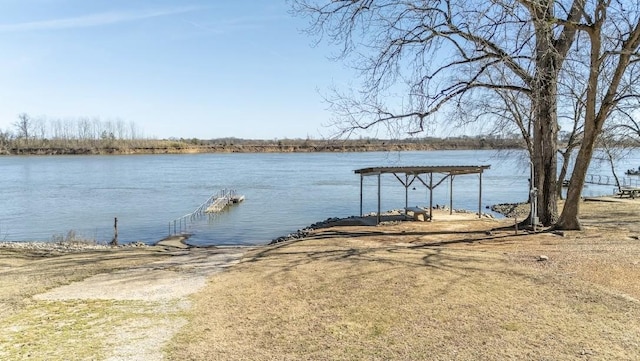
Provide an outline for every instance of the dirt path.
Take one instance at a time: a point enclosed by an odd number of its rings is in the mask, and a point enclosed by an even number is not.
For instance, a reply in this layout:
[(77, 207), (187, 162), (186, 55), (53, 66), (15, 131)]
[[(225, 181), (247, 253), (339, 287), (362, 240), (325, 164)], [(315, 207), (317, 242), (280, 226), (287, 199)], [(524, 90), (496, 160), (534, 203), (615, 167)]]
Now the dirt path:
[[(108, 257), (113, 261), (132, 262), (131, 257), (147, 258), (147, 261), (135, 262), (115, 270), (101, 270), (93, 275), (85, 270), (87, 277), (34, 294), (22, 302), (18, 300), (21, 295), (15, 295), (14, 303), (20, 303), (8, 317), (0, 319), (0, 359), (17, 359), (25, 357), (38, 360), (53, 359), (163, 360), (163, 345), (186, 323), (185, 312), (192, 305), (188, 296), (205, 287), (208, 277), (238, 262), (248, 248), (192, 248), (187, 250), (175, 248), (161, 253), (157, 260), (150, 253), (146, 255), (113, 252)], [(40, 266), (55, 262), (54, 270), (86, 267), (83, 252), (78, 254), (27, 261), (24, 265), (16, 264), (0, 272), (0, 285), (11, 283), (12, 273), (20, 273), (20, 269)], [(11, 295), (8, 287), (3, 289), (2, 297), (6, 308)], [(44, 277), (34, 277), (33, 282), (46, 283), (48, 278)], [(5, 259), (0, 252), (0, 264)], [(95, 254), (87, 257), (94, 260)]]
[(239, 248), (216, 249), (214, 250), (193, 248), (187, 251), (179, 251), (171, 258), (114, 272), (97, 274), (82, 281), (59, 287), (35, 296), (36, 300), (61, 300), (84, 299), (160, 301), (181, 299), (199, 290), (205, 285), (207, 277), (228, 267), (238, 262), (245, 249)]

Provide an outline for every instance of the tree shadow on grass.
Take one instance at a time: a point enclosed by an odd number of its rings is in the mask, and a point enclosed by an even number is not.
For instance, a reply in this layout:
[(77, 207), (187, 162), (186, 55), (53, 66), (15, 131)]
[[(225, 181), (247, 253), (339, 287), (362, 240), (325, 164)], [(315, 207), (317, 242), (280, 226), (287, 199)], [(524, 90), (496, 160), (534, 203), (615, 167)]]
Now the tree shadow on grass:
[[(268, 267), (267, 273), (276, 274), (286, 272), (300, 272), (300, 267), (315, 264), (320, 265), (329, 272), (340, 269), (346, 270), (349, 278), (375, 277), (383, 279), (387, 272), (393, 272), (397, 270), (409, 272), (435, 272), (448, 275), (446, 284), (439, 288), (434, 297), (445, 295), (450, 287), (474, 273), (489, 274), (499, 274), (511, 277), (533, 280), (538, 280), (532, 274), (516, 267), (499, 267), (496, 262), (501, 263), (501, 258), (493, 253), (489, 256), (474, 248), (454, 247), (450, 246), (499, 243), (514, 241), (514, 237), (524, 236), (528, 234), (501, 233), (497, 234), (482, 230), (464, 231), (419, 231), (401, 232), (332, 230), (315, 234), (303, 239), (279, 243), (265, 248), (254, 253), (243, 261), (259, 264)], [(398, 238), (396, 243), (381, 242), (377, 245), (359, 247), (353, 243), (322, 245), (314, 245), (313, 241), (334, 239), (365, 240), (370, 237), (387, 237), (391, 239)], [(442, 239), (431, 241), (416, 240), (411, 243), (402, 242), (402, 238), (411, 238), (428, 236)], [(384, 267), (369, 267), (369, 264), (384, 265)]]

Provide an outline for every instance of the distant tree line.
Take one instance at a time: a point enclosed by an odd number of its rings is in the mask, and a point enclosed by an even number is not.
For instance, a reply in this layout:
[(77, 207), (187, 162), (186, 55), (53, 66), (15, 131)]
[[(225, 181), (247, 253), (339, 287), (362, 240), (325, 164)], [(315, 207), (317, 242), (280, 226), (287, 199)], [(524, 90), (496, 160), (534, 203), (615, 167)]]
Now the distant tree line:
[(430, 137), (395, 139), (363, 138), (355, 139), (335, 139), (289, 138), (260, 140), (256, 139), (244, 139), (231, 137), (211, 139), (207, 140), (194, 138), (189, 139), (179, 138), (181, 139), (169, 138), (171, 140), (186, 144), (208, 148), (212, 150), (239, 152), (312, 152), (335, 151), (353, 152), (362, 151), (375, 151), (422, 150), (487, 149), (522, 149), (525, 145), (519, 137), (503, 137), (491, 135), (478, 135), (473, 136), (445, 137), (447, 138)]
[[(383, 139), (364, 137), (356, 139), (316, 139), (309, 137), (302, 139), (279, 138), (265, 140), (228, 137), (211, 139), (185, 138), (153, 139), (144, 137), (143, 132), (134, 122), (126, 122), (122, 120), (102, 120), (98, 118), (81, 117), (74, 119), (52, 119), (44, 117), (34, 118), (23, 112), (12, 125), (11, 129), (0, 129), (0, 154), (112, 154), (147, 153), (169, 153), (246, 152), (351, 152), (374, 151), (482, 149), (526, 149), (526, 144), (517, 133), (445, 137), (414, 137), (403, 139)], [(599, 147), (610, 150), (633, 148), (638, 146), (636, 137), (611, 136), (606, 143), (602, 142)], [(569, 149), (576, 144), (574, 133), (561, 131), (560, 144)]]
[(44, 117), (35, 118), (26, 113), (21, 113), (13, 124), (13, 129), (0, 130), (0, 152), (9, 153), (36, 153), (40, 150), (47, 149), (101, 149), (128, 146), (139, 146), (144, 141), (142, 133), (134, 122), (126, 122), (122, 120), (102, 120), (98, 118), (81, 117), (74, 119), (51, 119)]
[(443, 138), (431, 137), (400, 139), (386, 139), (368, 138), (331, 140), (307, 138), (303, 139), (271, 139), (267, 140), (245, 139), (230, 137), (211, 139), (185, 138), (153, 139), (143, 137), (143, 133), (135, 123), (121, 120), (103, 120), (99, 118), (82, 117), (73, 119), (54, 119), (43, 117), (35, 118), (26, 113), (21, 113), (10, 129), (0, 130), (0, 154), (112, 154), (147, 153), (266, 152), (352, 152), (389, 150), (394, 151), (413, 150), (462, 149), (508, 149), (521, 148), (525, 145), (517, 135), (487, 135), (451, 137)]

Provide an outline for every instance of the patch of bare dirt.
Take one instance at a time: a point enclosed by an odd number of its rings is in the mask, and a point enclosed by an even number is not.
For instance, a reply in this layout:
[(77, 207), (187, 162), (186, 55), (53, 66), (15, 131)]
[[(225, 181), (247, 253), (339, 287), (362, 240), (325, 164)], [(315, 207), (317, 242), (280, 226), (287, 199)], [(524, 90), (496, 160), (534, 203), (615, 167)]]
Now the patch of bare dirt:
[[(163, 360), (163, 346), (187, 321), (183, 312), (191, 306), (188, 296), (203, 288), (211, 275), (235, 264), (247, 249), (241, 248), (192, 248), (187, 250), (152, 248), (74, 252), (70, 254), (46, 254), (40, 249), (0, 249), (0, 286), (2, 290), (0, 325), (0, 359), (14, 359), (27, 356), (31, 359), (75, 359), (80, 359), (83, 351), (93, 359), (98, 358), (109, 360)], [(53, 330), (44, 334), (40, 333), (43, 319), (49, 319)], [(80, 341), (87, 338), (103, 341), (94, 343)], [(84, 322), (93, 318), (94, 324)], [(56, 321), (61, 314), (66, 316)], [(75, 346), (69, 349), (68, 342)]]

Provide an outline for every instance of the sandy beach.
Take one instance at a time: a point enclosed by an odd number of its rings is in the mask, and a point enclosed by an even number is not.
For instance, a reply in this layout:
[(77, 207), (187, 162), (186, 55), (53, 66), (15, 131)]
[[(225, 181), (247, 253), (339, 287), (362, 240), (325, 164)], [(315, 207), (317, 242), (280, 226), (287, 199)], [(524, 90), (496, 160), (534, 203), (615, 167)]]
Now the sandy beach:
[(640, 358), (640, 264), (640, 201), (633, 199), (603, 198), (582, 203), (583, 232), (532, 233), (502, 228), (513, 224), (513, 219), (478, 218), (476, 214), (435, 210), (433, 222), (388, 220), (377, 226), (358, 219), (335, 220), (305, 232), (304, 237), (261, 247), (184, 247), (180, 241), (152, 246), (109, 248), (47, 248), (41, 245), (14, 247), (0, 244), (0, 359), (192, 360), (351, 359), (471, 359), (635, 359)]

